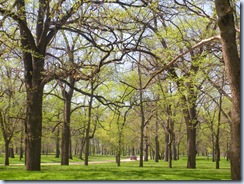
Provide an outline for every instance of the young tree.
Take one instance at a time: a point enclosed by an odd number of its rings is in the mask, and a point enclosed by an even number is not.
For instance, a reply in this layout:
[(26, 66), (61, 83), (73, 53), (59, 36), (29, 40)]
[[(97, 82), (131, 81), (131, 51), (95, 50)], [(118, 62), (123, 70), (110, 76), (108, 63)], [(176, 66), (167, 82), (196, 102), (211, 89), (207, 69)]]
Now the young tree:
[(9, 166), (9, 157), (13, 157), (14, 152), (13, 151), (13, 147), (9, 147), (11, 146), (12, 138), (14, 136), (20, 127), (20, 130), (25, 119), (24, 112), (24, 108), (22, 107), (25, 107), (24, 100), (24, 96), (19, 87), (20, 83), (19, 81), (20, 75), (20, 71), (19, 69), (12, 66), (13, 62), (8, 61), (10, 62), (1, 66), (1, 72), (0, 76), (1, 84), (0, 89), (1, 93), (0, 98), (0, 127), (3, 138), (4, 138), (5, 158), (4, 164)]

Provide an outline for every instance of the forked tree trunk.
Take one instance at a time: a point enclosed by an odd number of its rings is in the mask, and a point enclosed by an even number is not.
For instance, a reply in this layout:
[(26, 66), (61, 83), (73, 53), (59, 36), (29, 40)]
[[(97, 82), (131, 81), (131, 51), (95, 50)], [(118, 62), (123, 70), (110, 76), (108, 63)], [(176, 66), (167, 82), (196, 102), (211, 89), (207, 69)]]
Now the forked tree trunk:
[(231, 169), (231, 174), (232, 180), (241, 180), (240, 165), (241, 161), (240, 148), (240, 137), (241, 139), (240, 133), (241, 129), (240, 124), (240, 86), (241, 88), (240, 81), (240, 58), (238, 52), (236, 40), (236, 35), (235, 22), (233, 14), (234, 11), (230, 4), (229, 0), (215, 0), (216, 11), (218, 16), (218, 25), (220, 30), (222, 47), (223, 57), (225, 65), (227, 76), (229, 81), (232, 94), (232, 111), (231, 120), (232, 118), (231, 127), (230, 153)]

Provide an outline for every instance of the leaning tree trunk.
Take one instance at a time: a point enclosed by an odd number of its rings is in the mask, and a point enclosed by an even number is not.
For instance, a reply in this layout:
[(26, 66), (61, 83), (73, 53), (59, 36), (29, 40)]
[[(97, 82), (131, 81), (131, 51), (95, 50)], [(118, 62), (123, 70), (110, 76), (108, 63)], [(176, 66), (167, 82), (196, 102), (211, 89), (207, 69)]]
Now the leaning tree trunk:
[(231, 128), (230, 153), (231, 169), (231, 174), (232, 180), (241, 180), (240, 165), (240, 157), (241, 159), (240, 150), (240, 137), (241, 139), (240, 132), (241, 129), (240, 124), (240, 60), (237, 47), (236, 39), (236, 35), (235, 22), (233, 14), (233, 9), (230, 5), (229, 0), (215, 0), (216, 11), (218, 16), (218, 25), (220, 30), (222, 47), (223, 57), (225, 65), (227, 76), (229, 81), (232, 94), (232, 112), (231, 119), (232, 117)]

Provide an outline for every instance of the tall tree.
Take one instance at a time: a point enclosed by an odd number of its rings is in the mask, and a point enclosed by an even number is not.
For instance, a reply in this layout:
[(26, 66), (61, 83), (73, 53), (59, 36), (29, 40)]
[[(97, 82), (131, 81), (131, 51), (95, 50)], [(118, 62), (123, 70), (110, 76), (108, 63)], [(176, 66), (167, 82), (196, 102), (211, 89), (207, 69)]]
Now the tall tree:
[(240, 58), (238, 53), (238, 49), (236, 39), (236, 31), (234, 15), (233, 16), (234, 10), (230, 4), (230, 0), (215, 0), (215, 4), (216, 10), (218, 17), (218, 24), (220, 31), (222, 47), (222, 51), (227, 75), (229, 81), (232, 94), (232, 106), (233, 106), (231, 114), (231, 120), (232, 118), (231, 127), (230, 153), (231, 169), (231, 176), (233, 180), (241, 180), (240, 165), (240, 161), (241, 157), (240, 152), (240, 143), (241, 139), (240, 132), (241, 128), (240, 127), (240, 87), (241, 89), (240, 82)]
[[(25, 0), (14, 1), (12, 5), (8, 4), (8, 6), (13, 6), (12, 10), (8, 10), (7, 5), (0, 7), (0, 13), (4, 16), (11, 18), (18, 23), (20, 33), (21, 45), (23, 55), (25, 84), (26, 87), (27, 97), (26, 143), (26, 170), (40, 170), (41, 154), (42, 121), (42, 106), (44, 85), (54, 76), (45, 77), (45, 60), (47, 47), (58, 31), (77, 10), (83, 2), (79, 1), (73, 4), (71, 8), (62, 12), (62, 3), (64, 2), (59, 1), (52, 7), (50, 1), (40, 0), (37, 3), (37, 17), (33, 18), (34, 14), (29, 13), (28, 4)], [(30, 24), (31, 19), (35, 27), (35, 31), (32, 30)], [(11, 11), (17, 9), (17, 13)]]

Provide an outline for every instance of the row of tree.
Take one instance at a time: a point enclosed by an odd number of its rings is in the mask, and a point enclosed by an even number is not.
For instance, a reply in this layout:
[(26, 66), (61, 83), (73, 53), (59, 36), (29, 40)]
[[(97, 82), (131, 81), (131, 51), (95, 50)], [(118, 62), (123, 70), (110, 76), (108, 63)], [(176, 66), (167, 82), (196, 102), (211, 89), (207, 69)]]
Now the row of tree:
[[(13, 0), (0, 2), (1, 42), (1, 73), (0, 122), (5, 149), (5, 164), (8, 165), (9, 146), (19, 137), (21, 155), (24, 147), (26, 170), (40, 170), (42, 147), (55, 139), (57, 155), (61, 144), (61, 165), (68, 165), (74, 146), (76, 154), (78, 149), (81, 159), (83, 154), (87, 166), (91, 140), (96, 140), (99, 145), (97, 149), (109, 150), (115, 154), (118, 165), (120, 165), (120, 156), (126, 149), (133, 150), (138, 148), (140, 156), (140, 167), (143, 167), (143, 159), (147, 160), (149, 152), (153, 153), (156, 163), (162, 156), (169, 159), (169, 167), (172, 167), (172, 154), (176, 157), (187, 149), (187, 168), (196, 168), (196, 154), (208, 152), (210, 147), (213, 151), (218, 169), (221, 150), (230, 152), (232, 179), (240, 179), (240, 64), (238, 35), (239, 37), (239, 5), (234, 1), (224, 0), (206, 1), (146, 1), (142, 0), (130, 1), (57, 1), (37, 0), (33, 1)], [(91, 144), (95, 148), (95, 141)]]

